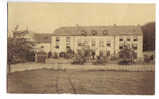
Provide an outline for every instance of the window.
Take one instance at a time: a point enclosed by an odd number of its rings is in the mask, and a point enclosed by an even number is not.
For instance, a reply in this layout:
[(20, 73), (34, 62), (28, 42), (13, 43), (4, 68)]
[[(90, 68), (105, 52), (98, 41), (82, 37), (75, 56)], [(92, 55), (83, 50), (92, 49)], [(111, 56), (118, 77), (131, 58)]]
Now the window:
[(70, 37), (66, 37), (66, 42), (70, 42)]
[(66, 46), (70, 46), (70, 42), (66, 42)]
[(107, 43), (107, 47), (111, 47), (111, 44), (109, 43)]
[(104, 52), (102, 50), (100, 51), (99, 52), (99, 56), (103, 56)]
[(66, 39), (70, 39), (70, 37), (66, 37)]
[(82, 46), (82, 43), (78, 43), (78, 46)]
[(135, 52), (134, 54), (134, 58), (137, 59), (137, 53)]
[(110, 41), (106, 41), (106, 45), (107, 47), (111, 47), (111, 42)]
[(92, 34), (93, 36), (97, 35), (97, 31), (93, 30), (92, 29)]
[(119, 41), (123, 41), (123, 38), (120, 38)]
[(107, 35), (108, 33), (107, 29), (106, 31), (105, 29), (103, 32), (103, 35)]
[(96, 46), (96, 44), (95, 40), (92, 40), (92, 46)]
[(61, 40), (60, 39), (59, 37), (56, 37), (56, 40), (57, 42)]
[(132, 47), (134, 50), (137, 50), (137, 44), (133, 44)]
[(127, 48), (130, 48), (130, 44), (129, 43), (125, 45)]
[(89, 42), (86, 38), (83, 42), (83, 46), (88, 46)]
[(110, 54), (110, 51), (106, 51), (106, 54), (109, 58)]
[(82, 46), (81, 40), (79, 38), (77, 42), (78, 46)]
[(60, 48), (58, 47), (60, 46), (56, 45), (56, 49)]
[(123, 46), (119, 46), (119, 49), (123, 49)]
[(81, 35), (86, 36), (87, 36), (87, 32), (83, 30), (81, 31)]
[(119, 49), (123, 49), (124, 48), (124, 44), (122, 42), (119, 46)]
[(135, 36), (134, 41), (138, 41), (137, 36), (136, 38)]
[(104, 42), (105, 41), (101, 40), (99, 42), (99, 47), (104, 47)]
[(70, 48), (70, 46), (66, 46), (66, 48)]
[(127, 38), (127, 41), (130, 41), (130, 38)]
[(66, 37), (66, 46), (70, 46), (70, 37)]

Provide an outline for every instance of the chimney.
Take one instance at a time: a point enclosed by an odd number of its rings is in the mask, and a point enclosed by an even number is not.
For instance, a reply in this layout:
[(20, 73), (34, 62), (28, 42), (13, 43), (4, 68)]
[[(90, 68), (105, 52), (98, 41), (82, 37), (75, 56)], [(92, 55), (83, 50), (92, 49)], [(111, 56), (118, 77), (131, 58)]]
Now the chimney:
[(137, 26), (140, 26), (140, 24), (137, 24)]
[(118, 26), (115, 24), (113, 24), (113, 26)]
[(76, 27), (79, 27), (79, 24), (76, 24)]

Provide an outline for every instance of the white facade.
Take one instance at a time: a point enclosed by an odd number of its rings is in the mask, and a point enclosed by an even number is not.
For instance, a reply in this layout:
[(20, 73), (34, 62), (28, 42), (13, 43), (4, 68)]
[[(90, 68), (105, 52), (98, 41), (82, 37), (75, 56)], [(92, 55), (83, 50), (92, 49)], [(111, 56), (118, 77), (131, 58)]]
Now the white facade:
[(128, 47), (132, 48), (132, 46), (136, 46), (135, 47), (134, 51), (137, 53), (137, 57), (140, 58), (144, 57), (143, 56), (143, 36), (141, 35), (108, 35), (106, 36), (52, 36), (51, 43), (51, 52), (54, 53), (54, 52), (58, 53), (62, 52), (66, 52), (68, 46), (76, 53), (78, 49), (80, 49), (83, 47), (79, 45), (81, 44), (85, 44), (84, 48), (89, 48), (95, 51), (96, 55), (99, 55), (100, 52), (103, 52), (103, 54), (107, 54), (105, 53), (109, 52), (111, 57), (113, 55), (118, 55), (119, 50), (120, 52), (120, 46), (121, 48), (124, 44), (130, 46)]
[(40, 51), (47, 53), (51, 52), (50, 51), (50, 43), (39, 43), (34, 46), (34, 50), (37, 52), (42, 52)]

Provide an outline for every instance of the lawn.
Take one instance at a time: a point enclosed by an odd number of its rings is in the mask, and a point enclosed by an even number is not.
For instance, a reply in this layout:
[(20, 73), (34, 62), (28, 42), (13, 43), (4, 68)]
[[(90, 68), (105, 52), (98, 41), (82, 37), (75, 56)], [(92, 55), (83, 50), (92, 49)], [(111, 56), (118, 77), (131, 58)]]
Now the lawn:
[(40, 69), (36, 70), (32, 70), (19, 72), (9, 73), (8, 76), (8, 92), (11, 93), (64, 93), (85, 94), (145, 94), (149, 95), (150, 94), (154, 94), (154, 72), (131, 72), (111, 71), (81, 71), (73, 70), (57, 71), (50, 69)]
[(12, 64), (11, 67), (11, 72), (22, 71), (30, 70), (45, 69), (43, 68), (47, 69), (60, 70), (79, 70), (83, 71), (94, 70), (100, 71), (103, 70), (108, 71), (112, 70), (117, 71), (155, 71), (155, 65), (153, 64), (138, 64), (126, 65), (110, 64), (106, 64), (102, 65), (102, 64), (97, 65), (87, 64), (82, 65), (74, 64), (64, 64), (60, 63), (56, 64), (52, 63), (48, 64), (49, 63), (37, 63), (33, 62), (31, 63), (27, 62), (29, 63), (24, 63)]

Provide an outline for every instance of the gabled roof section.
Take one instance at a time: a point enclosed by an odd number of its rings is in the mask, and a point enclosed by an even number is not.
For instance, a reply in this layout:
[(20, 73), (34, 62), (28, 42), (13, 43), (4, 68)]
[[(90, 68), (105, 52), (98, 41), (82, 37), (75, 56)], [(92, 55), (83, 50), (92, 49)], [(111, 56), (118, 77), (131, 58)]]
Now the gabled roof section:
[(13, 31), (13, 36), (15, 37), (19, 36), (23, 36), (29, 33), (29, 31), (27, 30), (22, 30), (20, 31)]
[(37, 43), (51, 43), (51, 38), (52, 34), (50, 33), (35, 33), (33, 36), (34, 41)]
[(133, 25), (135, 26), (131, 25), (133, 26), (124, 25), (126, 26), (118, 25), (120, 26), (116, 25), (112, 25), (114, 26), (82, 26), (62, 27), (55, 30), (53, 35), (56, 36), (80, 36), (85, 35), (86, 37), (86, 35), (90, 36), (95, 35), (99, 36), (114, 35), (143, 35), (143, 33), (140, 26), (136, 25), (138, 26)]

